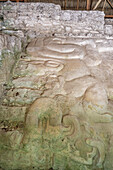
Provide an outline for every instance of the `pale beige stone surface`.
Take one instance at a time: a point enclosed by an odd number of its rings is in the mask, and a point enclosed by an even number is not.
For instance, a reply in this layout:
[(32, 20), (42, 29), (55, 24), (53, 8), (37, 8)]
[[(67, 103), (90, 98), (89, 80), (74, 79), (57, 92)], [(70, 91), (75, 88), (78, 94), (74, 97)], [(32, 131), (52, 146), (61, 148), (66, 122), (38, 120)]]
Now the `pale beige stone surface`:
[[(1, 24), (3, 30), (0, 36), (0, 48), (1, 52), (0, 59), (0, 165), (2, 169), (9, 170), (30, 170), (34, 169), (39, 170), (52, 169), (71, 170), (112, 170), (113, 168), (113, 109), (113, 42), (110, 28), (108, 35), (103, 31), (108, 29), (104, 24), (104, 16), (103, 12), (92, 11), (88, 12), (74, 11), (61, 11), (60, 7), (52, 4), (29, 3), (25, 4), (16, 4), (12, 3), (7, 6), (4, 3), (4, 23)], [(13, 30), (14, 26), (18, 30)], [(11, 19), (8, 21), (8, 16)]]
[[(50, 37), (48, 38), (40, 38), (32, 40), (27, 47), (27, 54), (24, 58), (20, 58), (14, 69), (12, 77), (12, 85), (8, 88), (2, 102), (1, 111), (1, 120), (4, 120), (1, 125), (1, 130), (5, 129), (6, 133), (3, 140), (6, 138), (10, 138), (10, 145), (14, 147), (24, 144), (28, 146), (28, 152), (31, 156), (34, 162), (36, 161), (32, 154), (41, 154), (41, 146), (34, 144), (34, 148), (31, 152), (29, 148), (34, 140), (38, 141), (41, 133), (46, 136), (49, 135), (49, 140), (55, 135), (62, 135), (62, 147), (61, 146), (62, 159), (64, 159), (64, 155), (73, 161), (75, 168), (80, 164), (83, 168), (96, 169), (107, 169), (107, 167), (111, 170), (112, 164), (107, 163), (109, 156), (111, 157), (112, 152), (107, 152), (107, 148), (112, 147), (109, 141), (113, 133), (112, 129), (113, 115), (113, 84), (112, 80), (113, 70), (113, 64), (112, 60), (102, 55), (106, 51), (104, 46), (104, 51), (97, 48), (98, 44), (97, 40), (86, 40), (79, 39), (79, 42), (76, 38), (72, 38), (58, 37)], [(14, 162), (14, 166), (17, 167), (16, 162), (20, 160), (16, 157)], [(58, 159), (59, 151), (54, 158), (54, 161)], [(34, 151), (35, 147), (39, 147), (39, 150), (35, 153)], [(67, 165), (72, 169), (73, 166), (71, 162)], [(53, 163), (52, 167), (57, 167), (57, 163)], [(62, 148), (67, 144), (67, 150)], [(103, 47), (104, 41), (102, 38), (101, 43)], [(24, 159), (29, 159), (26, 157), (20, 156)], [(27, 168), (21, 164), (20, 167)], [(4, 157), (1, 157), (3, 163)], [(111, 41), (109, 47), (111, 49)], [(60, 141), (60, 137), (58, 137), (58, 141)], [(52, 153), (48, 149), (48, 153)], [(17, 155), (19, 155), (19, 151), (17, 151)], [(59, 143), (56, 149), (59, 148)], [(44, 167), (45, 163), (42, 164)], [(3, 135), (2, 131), (1, 135)]]

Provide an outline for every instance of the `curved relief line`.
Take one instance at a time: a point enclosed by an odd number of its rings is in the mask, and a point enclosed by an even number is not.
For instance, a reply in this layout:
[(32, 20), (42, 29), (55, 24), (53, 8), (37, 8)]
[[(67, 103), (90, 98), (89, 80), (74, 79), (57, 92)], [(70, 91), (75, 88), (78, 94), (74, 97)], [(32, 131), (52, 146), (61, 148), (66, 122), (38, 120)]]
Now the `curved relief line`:
[[(79, 78), (79, 77), (75, 79), (69, 81), (65, 81), (64, 88), (67, 94), (73, 94), (76, 98), (84, 96), (85, 91), (92, 86), (93, 83), (93, 85), (96, 84), (96, 80), (91, 76), (89, 76), (85, 75), (85, 76)], [(82, 88), (81, 93), (76, 90), (79, 86), (79, 89), (81, 87)], [(84, 80), (86, 77), (87, 81), (85, 83), (85, 87), (84, 84)], [(83, 82), (81, 85), (79, 82), (79, 80)], [(74, 84), (76, 84), (76, 89), (74, 85)], [(71, 88), (69, 88), (67, 87), (71, 86)]]
[(84, 55), (84, 52), (83, 52), (80, 54), (76, 54), (76, 50), (75, 50), (71, 53), (60, 53), (55, 51), (47, 50), (40, 51), (42, 50), (38, 51), (38, 55), (42, 57), (44, 56), (45, 57), (59, 59), (63, 59), (67, 60), (72, 59), (83, 59)]
[(64, 117), (63, 115), (63, 126), (65, 126), (70, 127), (70, 131), (68, 130), (67, 132), (69, 133), (65, 135), (68, 136), (75, 138), (74, 139), (74, 143), (77, 139), (79, 135), (80, 137), (81, 132), (80, 131), (80, 126), (78, 121), (76, 117), (74, 116), (69, 115), (65, 115)]
[[(40, 64), (44, 64), (45, 61), (43, 60), (33, 60), (27, 61), (26, 59), (27, 64), (38, 64), (36, 65)], [(24, 59), (23, 61), (25, 61)]]
[[(113, 115), (110, 113), (106, 113), (100, 114), (95, 111), (96, 112), (88, 111), (85, 109), (85, 105), (88, 103), (84, 103), (84, 97), (83, 98), (82, 103), (84, 111), (88, 116), (89, 120), (96, 123), (103, 123), (112, 122), (113, 120)], [(85, 95), (88, 91), (88, 90), (92, 88), (97, 84), (93, 84), (93, 85), (87, 88), (84, 94), (84, 95), (85, 97)]]
[[(91, 67), (99, 66), (102, 62), (102, 59), (96, 58), (93, 57), (93, 59), (91, 56), (87, 54), (85, 55), (83, 60), (86, 65), (86, 66)], [(90, 68), (89, 69), (90, 71)]]
[(44, 66), (51, 68), (55, 68), (55, 70), (53, 71), (58, 72), (64, 68), (64, 64), (63, 63), (55, 62), (57, 61), (48, 60), (47, 62), (46, 60)]
[(54, 37), (56, 38), (54, 38), (50, 37), (52, 38), (47, 38), (42, 41), (46, 42), (43, 44), (45, 45), (49, 43), (51, 44), (56, 41), (57, 42), (63, 44), (78, 45), (84, 45), (82, 46), (86, 45), (90, 45), (94, 48), (96, 48), (96, 44), (94, 40), (92, 39), (93, 40), (85, 39), (86, 40), (80, 39), (79, 40), (75, 38), (70, 37), (72, 38), (67, 37), (61, 38)]
[(108, 123), (113, 122), (113, 116), (109, 115), (110, 114), (100, 115), (99, 113), (86, 111), (84, 112), (86, 113), (89, 120), (90, 121), (96, 123)]
[(94, 139), (86, 139), (86, 143), (90, 146), (97, 148), (99, 152), (100, 156), (99, 160), (97, 164), (97, 166), (102, 167), (102, 165), (105, 159), (105, 145), (100, 141), (98, 141)]
[(48, 66), (52, 67), (50, 66), (57, 67), (61, 64), (60, 63), (50, 60), (46, 61), (45, 61), (44, 65), (48, 67), (50, 67)]
[(96, 43), (92, 40), (87, 40), (89, 39), (84, 40), (82, 39), (78, 41), (79, 40), (74, 39), (70, 38), (72, 39), (65, 39), (63, 42), (63, 43), (68, 44), (78, 45), (83, 46), (90, 45), (93, 47), (91, 48), (96, 48)]
[[(64, 54), (73, 52), (75, 49), (76, 48), (78, 48), (74, 45), (70, 44), (62, 44), (52, 43), (44, 47), (52, 51), (57, 52), (64, 53)], [(78, 45), (78, 47), (79, 47), (79, 46)]]
[[(113, 122), (113, 114), (111, 113), (106, 112), (101, 114), (97, 112), (95, 111), (97, 110), (93, 111), (87, 111), (84, 107), (83, 105), (84, 110), (88, 117), (91, 122), (100, 123), (108, 123)], [(85, 104), (86, 106), (86, 103)]]
[[(69, 154), (70, 158), (73, 160), (82, 164), (88, 165), (92, 165), (93, 161), (93, 160), (92, 156), (91, 158), (87, 158), (87, 160), (79, 156), (77, 156), (73, 153), (74, 154)], [(95, 156), (95, 155), (94, 154), (94, 156)]]
[[(65, 81), (68, 82), (79, 79), (80, 78), (84, 78), (86, 76), (90, 76), (90, 73), (86, 73), (88, 74), (82, 75), (81, 76), (74, 78), (72, 78), (68, 79), (70, 78), (65, 78)], [(71, 72), (70, 73), (71, 75)]]
[(64, 64), (65, 62), (64, 58), (63, 60), (61, 60), (57, 59), (43, 56), (40, 56), (36, 57), (38, 56), (34, 57), (32, 56), (29, 58), (21, 59), (22, 61), (29, 62), (33, 62), (31, 61), (35, 62), (39, 61), (38, 60), (42, 62), (42, 63), (47, 61), (51, 61), (56, 62), (60, 64)]
[(54, 37), (56, 38), (51, 37), (49, 38), (45, 38), (43, 39), (44, 45), (45, 46), (49, 44), (49, 45), (53, 43), (54, 42), (59, 44), (63, 44), (61, 43), (63, 42), (61, 38)]

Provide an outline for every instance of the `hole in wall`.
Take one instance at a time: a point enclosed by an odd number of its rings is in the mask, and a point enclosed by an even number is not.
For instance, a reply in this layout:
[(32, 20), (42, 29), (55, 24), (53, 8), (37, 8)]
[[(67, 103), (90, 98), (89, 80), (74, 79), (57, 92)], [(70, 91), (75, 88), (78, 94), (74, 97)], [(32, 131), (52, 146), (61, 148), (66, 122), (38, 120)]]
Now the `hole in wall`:
[(19, 94), (19, 92), (16, 92), (16, 96), (20, 95)]

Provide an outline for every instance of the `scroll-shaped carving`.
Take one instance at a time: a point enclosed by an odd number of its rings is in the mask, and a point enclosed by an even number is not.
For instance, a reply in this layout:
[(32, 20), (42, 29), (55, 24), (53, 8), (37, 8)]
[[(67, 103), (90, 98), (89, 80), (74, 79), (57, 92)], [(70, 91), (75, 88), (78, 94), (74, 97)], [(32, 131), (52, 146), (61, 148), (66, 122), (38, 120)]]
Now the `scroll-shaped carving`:
[(29, 110), (26, 115), (26, 125), (29, 127), (33, 126), (38, 129), (40, 121), (45, 119), (45, 120), (50, 122), (48, 123), (52, 126), (57, 126), (61, 124), (62, 113), (60, 108), (54, 99), (48, 98), (42, 98), (38, 99), (33, 103), (29, 109)]
[[(107, 167), (109, 167), (106, 162), (106, 153), (108, 158), (112, 154), (105, 149), (113, 146), (109, 142), (110, 138), (113, 134), (113, 127), (112, 123), (113, 119), (113, 87), (113, 62), (109, 60), (104, 61), (103, 53), (96, 48), (100, 44), (95, 40), (77, 40), (73, 38), (49, 37), (51, 38), (40, 38), (32, 40), (27, 47), (27, 52), (29, 56), (20, 59), (18, 67), (15, 69), (20, 76), (15, 78), (13, 81), (14, 89), (10, 89), (7, 94), (8, 102), (9, 106), (15, 105), (17, 106), (26, 105), (25, 126), (23, 132), (21, 132), (21, 147), (25, 147), (27, 153), (24, 159), (31, 160), (30, 164), (39, 168), (46, 169), (52, 168), (55, 169), (66, 169), (70, 168), (79, 170), (80, 168), (89, 170)], [(7, 106), (7, 100), (4, 100), (4, 106)], [(20, 154), (18, 150), (17, 155)]]
[(81, 132), (80, 129), (80, 125), (76, 117), (77, 116), (69, 115), (65, 115), (63, 118), (63, 125), (65, 128), (64, 132), (65, 132), (67, 137), (70, 138), (72, 138), (70, 139), (74, 141), (72, 142), (76, 142), (77, 138), (79, 137)]
[[(51, 64), (54, 60), (54, 63), (61, 62), (62, 66), (61, 70), (53, 70), (52, 73), (54, 76), (58, 77), (58, 82), (54, 84), (52, 88), (44, 92), (44, 96), (50, 95), (48, 96), (54, 97), (58, 95), (64, 95), (64, 99), (68, 97), (68, 102), (64, 102), (64, 108), (66, 108), (68, 104), (69, 109), (64, 113), (66, 109), (62, 109), (62, 122), (63, 132), (70, 143), (76, 146), (76, 142), (81, 141), (79, 140), (84, 140), (84, 147), (88, 148), (89, 145), (93, 149), (86, 149), (85, 153), (88, 161), (85, 161), (82, 155), (77, 157), (75, 156), (73, 150), (73, 155), (69, 152), (70, 158), (81, 163), (88, 165), (93, 165), (93, 159), (98, 152), (100, 156), (96, 164), (97, 167), (102, 167), (103, 163), (105, 159), (105, 147), (101, 140), (97, 140), (97, 137), (102, 138), (97, 135), (96, 134), (93, 140), (92, 136), (92, 132), (89, 130), (85, 133), (89, 136), (86, 135), (86, 139), (82, 139), (82, 133), (81, 126), (83, 123), (85, 127), (85, 121), (89, 123), (88, 127), (92, 126), (92, 123), (102, 123), (112, 122), (112, 113), (108, 112), (108, 105), (107, 88), (106, 84), (98, 80), (98, 74), (96, 79), (96, 76), (92, 68), (98, 67), (97, 71), (99, 68), (98, 66), (102, 64), (102, 59), (98, 51), (95, 50), (91, 47), (96, 46), (95, 41), (91, 42), (95, 45), (90, 46), (90, 40), (84, 43), (80, 42), (76, 43), (76, 41), (68, 39), (58, 38), (47, 38), (43, 40), (43, 43), (36, 48), (37, 44), (40, 41), (38, 40), (35, 41), (35, 46), (32, 41), (27, 49), (29, 54), (32, 55), (32, 58), (36, 57), (35, 59), (39, 58), (46, 61), (48, 60)], [(93, 126), (93, 133), (97, 134), (96, 133), (97, 129)], [(69, 99), (73, 99), (73, 104), (69, 104), (71, 100)], [(101, 68), (99, 73), (103, 74)], [(51, 68), (53, 65), (47, 65)], [(88, 158), (88, 156), (89, 155), (92, 157)], [(57, 96), (55, 100), (57, 101)], [(78, 112), (76, 111), (78, 107)], [(62, 102), (60, 101), (61, 106)], [(76, 148), (75, 151), (76, 153)]]
[(98, 149), (99, 155), (99, 159), (97, 165), (97, 166), (101, 168), (103, 163), (105, 159), (105, 146), (103, 142), (98, 140), (92, 139), (87, 139), (86, 142), (87, 144), (93, 147)]

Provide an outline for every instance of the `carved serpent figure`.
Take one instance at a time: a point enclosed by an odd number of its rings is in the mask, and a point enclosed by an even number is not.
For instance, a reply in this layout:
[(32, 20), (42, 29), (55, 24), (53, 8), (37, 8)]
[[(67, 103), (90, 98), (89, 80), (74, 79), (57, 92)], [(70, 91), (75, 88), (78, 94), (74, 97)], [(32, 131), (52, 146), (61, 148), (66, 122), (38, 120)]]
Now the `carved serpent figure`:
[[(45, 80), (43, 92), (41, 98), (35, 100), (28, 110), (26, 114), (26, 127), (31, 130), (28, 134), (32, 137), (29, 138), (35, 138), (36, 131), (40, 131), (43, 126), (44, 130), (43, 132), (47, 132), (51, 134), (55, 133), (62, 133), (63, 138), (62, 143), (67, 146), (66, 150), (62, 152), (68, 155), (69, 158), (76, 162), (89, 166), (89, 165), (96, 166), (102, 168), (105, 160), (106, 150), (108, 143), (101, 125), (105, 126), (106, 123), (112, 123), (113, 108), (109, 108), (109, 90), (107, 82), (104, 82), (98, 77), (100, 73), (103, 77), (110, 78), (109, 75), (105, 75), (105, 69), (103, 72), (101, 71), (104, 67), (102, 59), (100, 53), (93, 48), (94, 41), (77, 41), (73, 38), (43, 38), (39, 39), (35, 39), (28, 45), (27, 50), (28, 54), (32, 57), (27, 61), (31, 64), (35, 63), (38, 70), (37, 73), (37, 79), (32, 81), (38, 82), (39, 79)], [(35, 129), (34, 134), (30, 132), (34, 129)], [(54, 133), (53, 129), (56, 130)]]

